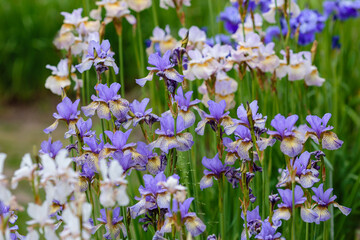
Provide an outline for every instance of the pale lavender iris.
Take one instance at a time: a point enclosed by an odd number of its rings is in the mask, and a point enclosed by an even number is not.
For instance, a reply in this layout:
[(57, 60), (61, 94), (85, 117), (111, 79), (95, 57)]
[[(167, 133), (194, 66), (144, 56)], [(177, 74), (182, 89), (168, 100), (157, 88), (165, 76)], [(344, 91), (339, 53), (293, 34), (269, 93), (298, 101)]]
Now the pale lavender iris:
[(276, 131), (267, 131), (268, 134), (272, 136), (281, 141), (281, 145), (280, 148), (283, 153), (291, 157), (294, 157), (301, 153), (301, 152), (303, 148), (303, 143), (296, 135), (294, 131), (295, 131), (295, 126), (294, 126), (298, 119), (298, 115), (292, 115), (286, 118), (280, 114), (279, 114), (275, 116), (275, 117), (271, 122), (271, 126), (273, 126), (274, 127)]
[(85, 151), (89, 151), (93, 153), (98, 154), (102, 151), (104, 147), (104, 143), (102, 139), (102, 134), (100, 134), (99, 139), (95, 135), (91, 137), (85, 137), (84, 139), (84, 143), (88, 145), (88, 147), (84, 146), (83, 148)]
[(107, 40), (103, 40), (101, 44), (97, 41), (91, 40), (88, 47), (88, 53), (82, 61), (81, 63), (75, 66), (77, 70), (81, 73), (88, 70), (94, 65), (98, 75), (109, 69), (110, 66), (113, 67), (115, 74), (118, 74), (119, 69), (117, 66), (113, 57), (114, 53), (110, 51), (110, 42)]
[[(257, 207), (251, 211), (249, 210), (247, 211), (246, 222), (247, 220), (247, 225), (249, 236), (250, 237), (259, 233), (259, 229), (261, 228), (261, 222), (262, 224), (261, 217), (259, 214), (259, 206), (255, 206)], [(241, 236), (241, 240), (246, 240), (246, 234), (245, 229), (242, 232)], [(244, 221), (245, 220), (243, 212), (241, 212), (241, 217)], [(245, 228), (245, 224), (243, 224), (244, 228)]]
[(178, 116), (176, 122), (176, 135), (175, 132), (175, 124), (173, 116), (170, 112), (165, 112), (159, 119), (161, 128), (155, 130), (155, 134), (159, 135), (157, 139), (153, 142), (149, 144), (151, 149), (156, 148), (160, 148), (163, 152), (168, 153), (169, 150), (175, 148), (180, 151), (186, 151), (190, 149), (194, 143), (192, 134), (188, 132), (183, 132), (186, 128), (184, 120), (181, 116)]
[(204, 232), (206, 228), (205, 224), (201, 221), (201, 219), (197, 217), (196, 213), (192, 212), (189, 212), (191, 203), (195, 199), (193, 198), (189, 198), (182, 202), (177, 202), (174, 198), (173, 200), (172, 209), (168, 208), (168, 213), (165, 214), (166, 218), (163, 226), (159, 233), (163, 233), (170, 232), (172, 231), (172, 226), (175, 222), (176, 216), (178, 212), (180, 212), (181, 220), (181, 224), (185, 225), (186, 230), (191, 233), (192, 236), (195, 237), (199, 235)]
[(111, 131), (105, 131), (105, 133), (110, 140), (112, 144), (107, 143), (105, 144), (105, 148), (110, 149), (115, 151), (119, 151), (123, 152), (127, 149), (136, 146), (136, 144), (135, 143), (131, 143), (127, 144), (128, 139), (131, 133), (132, 129), (129, 130), (125, 132), (125, 133), (121, 131), (120, 130), (115, 132), (115, 133)]
[(178, 105), (178, 114), (183, 118), (185, 123), (185, 127), (187, 128), (193, 125), (196, 119), (195, 115), (190, 109), (195, 106), (201, 101), (197, 99), (192, 101), (191, 102), (191, 98), (194, 91), (190, 91), (184, 94), (182, 87), (181, 86), (177, 89), (177, 93), (174, 97), (174, 98)]
[(203, 189), (210, 187), (213, 185), (213, 177), (217, 178), (215, 179), (220, 179), (225, 172), (229, 169), (229, 167), (222, 163), (217, 153), (214, 158), (210, 159), (203, 157), (202, 162), (203, 166), (208, 169), (204, 169), (204, 175), (201, 180), (200, 183), (200, 188)]
[(62, 145), (61, 141), (58, 141), (52, 142), (52, 138), (50, 137), (47, 141), (43, 141), (41, 144), (41, 149), (39, 152), (39, 153), (44, 154), (48, 154), (51, 158), (55, 158), (58, 152), (59, 152), (63, 145)]
[(135, 115), (133, 116), (127, 116), (127, 121), (124, 125), (125, 128), (128, 128), (131, 124), (132, 122), (134, 127), (143, 120), (146, 124), (150, 125), (157, 121), (158, 121), (158, 117), (154, 114), (152, 114), (152, 108), (150, 108), (146, 110), (146, 108), (149, 102), (149, 98), (145, 98), (140, 102), (136, 99), (129, 105), (131, 112)]
[(169, 50), (161, 57), (159, 53), (154, 53), (149, 56), (149, 60), (148, 63), (154, 67), (147, 67), (147, 69), (151, 71), (150, 72), (145, 78), (137, 79), (136, 78), (136, 83), (141, 86), (143, 87), (147, 81), (152, 81), (154, 73), (160, 77), (160, 81), (162, 79), (166, 80), (166, 84), (169, 91), (173, 94), (175, 91), (177, 84), (183, 81), (184, 76), (179, 74), (174, 68), (174, 64), (170, 62), (171, 50)]
[(310, 115), (306, 117), (307, 122), (310, 124), (310, 127), (307, 127), (307, 135), (311, 137), (315, 142), (319, 143), (319, 140), (324, 149), (333, 150), (335, 150), (341, 147), (343, 143), (344, 142), (340, 140), (335, 133), (331, 131), (334, 128), (331, 126), (327, 126), (328, 123), (331, 117), (331, 113), (327, 113), (321, 118), (319, 117), (314, 115)]
[(233, 125), (233, 120), (229, 117), (230, 112), (229, 111), (225, 112), (226, 106), (226, 102), (227, 101), (223, 100), (218, 103), (215, 102), (211, 100), (208, 101), (210, 115), (202, 110), (197, 108), (199, 114), (202, 119), (198, 124), (196, 130), (195, 128), (196, 133), (200, 135), (204, 135), (204, 132), (206, 124), (209, 124), (214, 131), (217, 131), (218, 127), (222, 126), (225, 128)]
[(322, 221), (326, 221), (330, 219), (331, 215), (328, 209), (329, 205), (333, 204), (333, 206), (339, 208), (340, 211), (346, 216), (350, 214), (351, 210), (351, 209), (341, 205), (336, 202), (335, 203), (336, 195), (331, 196), (333, 189), (334, 188), (330, 188), (325, 191), (324, 192), (323, 185), (324, 184), (320, 184), (318, 188), (313, 187), (312, 189), (315, 195), (312, 196), (312, 198), (316, 203), (317, 204), (314, 210), (317, 213), (318, 217), (314, 219), (314, 222), (318, 224)]
[(255, 236), (256, 239), (271, 240), (275, 240), (280, 239), (281, 235), (281, 233), (276, 233), (276, 229), (267, 221), (263, 221), (261, 225), (261, 231), (259, 234)]
[(52, 125), (45, 129), (44, 130), (45, 133), (48, 134), (52, 132), (56, 129), (58, 125), (58, 121), (61, 120), (65, 121), (68, 125), (69, 129), (75, 131), (75, 124), (78, 120), (79, 119), (80, 111), (78, 111), (78, 107), (80, 100), (80, 99), (76, 100), (74, 103), (67, 97), (66, 97), (62, 100), (63, 101), (56, 106), (58, 113), (54, 113), (53, 116), (56, 120)]
[(109, 88), (106, 84), (99, 84), (94, 88), (98, 92), (98, 96), (92, 95), (93, 102), (88, 105), (81, 108), (85, 115), (85, 116), (90, 117), (94, 115), (96, 110), (99, 118), (109, 120), (111, 119), (111, 114), (118, 119), (123, 120), (121, 119), (126, 119), (126, 116), (129, 110), (129, 102), (121, 97), (118, 92), (122, 86), (118, 83), (112, 83)]
[(150, 146), (146, 144), (143, 142), (138, 142), (136, 151), (141, 155), (140, 160), (141, 161), (146, 164), (146, 168), (150, 173), (155, 175), (161, 171), (164, 171), (166, 166), (166, 157), (156, 155), (158, 154), (152, 150), (151, 150)]
[[(126, 228), (123, 222), (123, 218), (120, 214), (120, 207), (118, 207), (114, 209), (102, 209), (100, 210), (101, 218), (97, 218), (97, 219), (101, 224), (105, 225), (106, 233), (102, 236), (106, 239), (110, 239), (117, 238), (120, 234), (120, 230), (121, 230), (125, 238), (127, 234)], [(111, 215), (110, 220), (107, 214), (110, 213)]]

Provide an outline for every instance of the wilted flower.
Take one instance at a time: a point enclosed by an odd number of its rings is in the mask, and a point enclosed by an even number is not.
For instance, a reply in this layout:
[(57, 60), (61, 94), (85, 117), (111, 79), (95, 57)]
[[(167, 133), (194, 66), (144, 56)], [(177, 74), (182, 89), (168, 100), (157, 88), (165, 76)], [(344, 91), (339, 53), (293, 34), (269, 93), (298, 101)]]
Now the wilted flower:
[(161, 127), (160, 129), (156, 129), (155, 132), (159, 136), (155, 141), (149, 144), (151, 149), (156, 148), (160, 148), (163, 152), (168, 153), (169, 150), (175, 148), (179, 151), (186, 151), (190, 149), (194, 143), (192, 134), (188, 132), (183, 132), (186, 128), (184, 120), (181, 116), (178, 116), (176, 122), (176, 134), (175, 131), (175, 121), (171, 113), (169, 111), (162, 114), (162, 117), (159, 118)]
[(193, 237), (197, 236), (203, 232), (204, 232), (206, 228), (205, 224), (201, 221), (202, 220), (195, 215), (197, 214), (193, 212), (189, 212), (191, 202), (195, 199), (193, 198), (189, 198), (182, 202), (177, 202), (174, 198), (171, 210), (169, 207), (169, 212), (165, 215), (166, 217), (164, 224), (160, 231), (161, 233), (171, 232), (172, 228), (173, 225), (177, 226), (177, 213), (180, 212), (181, 219), (178, 220), (181, 221), (181, 225), (185, 225), (186, 228), (188, 232), (190, 232)]
[(82, 80), (77, 79), (77, 77), (75, 73), (75, 69), (72, 65), (70, 68), (71, 72), (70, 74), (69, 71), (68, 59), (61, 59), (57, 66), (46, 65), (46, 68), (52, 70), (52, 75), (47, 78), (45, 84), (45, 88), (47, 88), (51, 90), (54, 94), (60, 95), (62, 94), (62, 90), (71, 85), (70, 77), (74, 82), (75, 80), (76, 85), (74, 89), (76, 90), (78, 86), (82, 87)]
[(75, 125), (79, 118), (80, 113), (81, 112), (77, 110), (79, 105), (80, 99), (76, 100), (74, 103), (67, 97), (65, 97), (62, 101), (62, 102), (57, 105), (57, 109), (58, 113), (54, 113), (53, 116), (56, 120), (52, 125), (45, 129), (44, 130), (45, 133), (48, 134), (52, 132), (57, 128), (59, 120), (62, 120), (66, 122), (70, 130), (76, 131), (75, 126)]
[(121, 87), (120, 83), (112, 83), (109, 88), (106, 84), (99, 84), (95, 86), (95, 90), (98, 91), (98, 96), (92, 95), (93, 102), (86, 106), (81, 108), (85, 115), (86, 116), (90, 117), (94, 115), (96, 110), (99, 118), (109, 120), (111, 119), (111, 113), (118, 119), (125, 119), (127, 114), (129, 110), (129, 102), (121, 97), (118, 92)]
[(330, 113), (326, 113), (322, 118), (322, 119), (317, 116), (313, 115), (309, 115), (305, 118), (310, 125), (310, 127), (307, 127), (307, 136), (311, 137), (316, 143), (320, 143), (322, 147), (322, 148), (330, 150), (335, 150), (341, 147), (343, 143), (344, 142), (340, 140), (335, 133), (331, 131), (334, 127), (332, 126), (327, 126), (328, 122), (331, 118), (331, 114)]

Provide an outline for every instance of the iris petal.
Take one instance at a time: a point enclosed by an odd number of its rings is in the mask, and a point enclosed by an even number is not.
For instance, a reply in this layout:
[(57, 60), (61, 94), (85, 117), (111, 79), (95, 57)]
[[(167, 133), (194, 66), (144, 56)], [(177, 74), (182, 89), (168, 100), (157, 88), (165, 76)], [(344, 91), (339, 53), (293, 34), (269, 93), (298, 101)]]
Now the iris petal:
[(325, 149), (331, 150), (335, 150), (341, 147), (343, 143), (343, 141), (342, 141), (338, 138), (336, 134), (330, 131), (325, 131), (327, 132), (323, 132), (321, 136), (322, 138), (322, 147)]
[(283, 153), (291, 157), (294, 157), (300, 154), (302, 150), (303, 146), (300, 140), (297, 138), (293, 136), (288, 136), (290, 137), (285, 137), (281, 143), (281, 144), (280, 148)]

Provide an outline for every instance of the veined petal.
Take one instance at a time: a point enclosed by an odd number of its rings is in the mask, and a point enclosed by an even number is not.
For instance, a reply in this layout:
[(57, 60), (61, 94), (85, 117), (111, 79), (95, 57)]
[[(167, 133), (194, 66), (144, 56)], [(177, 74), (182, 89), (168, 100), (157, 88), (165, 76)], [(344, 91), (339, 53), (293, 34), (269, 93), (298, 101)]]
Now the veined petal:
[(150, 71), (148, 75), (144, 78), (138, 79), (136, 79), (136, 83), (142, 87), (144, 86), (147, 81), (152, 81), (153, 77), (155, 71)]
[(184, 112), (186, 111), (179, 111), (179, 114), (178, 115), (182, 117), (184, 121), (185, 129), (191, 126), (195, 123), (195, 119), (196, 119), (195, 115), (192, 111), (188, 110), (188, 111)]
[(167, 217), (165, 220), (164, 224), (161, 229), (160, 232), (163, 233), (167, 233), (172, 231), (172, 225), (176, 223), (175, 222), (174, 218), (170, 217)]
[(227, 127), (232, 126), (234, 123), (232, 119), (230, 118), (232, 117), (226, 116), (222, 118), (221, 117), (220, 123), (224, 128)]
[(148, 171), (152, 174), (154, 174), (154, 175), (158, 173), (161, 166), (161, 161), (159, 156), (155, 156), (157, 157), (154, 157), (148, 160), (148, 162), (146, 166)]
[(125, 118), (126, 115), (129, 110), (129, 103), (127, 100), (123, 99), (119, 99), (115, 101), (110, 101), (109, 104), (110, 110), (114, 116), (118, 119), (122, 119)]
[(81, 107), (82, 112), (83, 110), (84, 115), (88, 117), (92, 117), (95, 113), (95, 112), (97, 109), (100, 103), (101, 102), (93, 102), (91, 103), (87, 106)]
[(209, 119), (205, 118), (203, 119), (199, 122), (198, 123), (197, 128), (195, 130), (198, 135), (204, 135), (204, 132), (206, 124), (209, 121), (207, 120)]
[(100, 119), (103, 119), (110, 120), (111, 118), (110, 110), (107, 104), (103, 102), (100, 102), (100, 103), (97, 109), (97, 114)]
[(237, 159), (236, 153), (228, 153), (226, 156), (225, 160), (225, 164), (230, 165), (236, 164), (235, 163), (235, 162)]
[(190, 149), (194, 143), (192, 140), (193, 140), (193, 137), (191, 133), (187, 132), (179, 134), (176, 137), (176, 139), (178, 143), (178, 147), (176, 147), (177, 150), (182, 151), (186, 151)]
[(260, 140), (256, 141), (256, 142), (258, 146), (260, 151), (264, 151), (268, 146), (273, 146), (275, 143), (276, 141), (277, 140), (271, 137), (269, 138), (261, 138)]
[(303, 221), (309, 223), (316, 222), (316, 220), (318, 217), (318, 215), (314, 210), (305, 208), (306, 207), (301, 207), (301, 217)]
[(326, 131), (321, 134), (322, 142), (322, 147), (325, 149), (331, 150), (335, 150), (341, 147), (343, 143), (344, 142), (340, 140), (334, 132), (328, 131)]
[(251, 149), (253, 145), (252, 142), (248, 141), (250, 142), (240, 141), (240, 144), (238, 146), (237, 152), (240, 158), (246, 160), (250, 160), (249, 153), (250, 147)]
[(293, 136), (288, 136), (290, 137), (285, 137), (281, 143), (280, 148), (283, 153), (291, 157), (294, 157), (300, 154), (303, 148), (303, 146), (300, 140), (297, 138)]
[(57, 128), (59, 122), (58, 118), (56, 121), (55, 119), (55, 122), (47, 128), (43, 130), (46, 134), (48, 134), (52, 132)]
[(325, 221), (329, 219), (330, 219), (331, 215), (329, 211), (328, 212), (328, 208), (327, 206), (323, 206), (319, 205), (314, 208), (315, 213), (319, 216), (318, 217), (316, 221), (317, 224), (321, 223), (319, 222), (321, 221)]
[(285, 220), (289, 220), (291, 216), (291, 213), (289, 209), (287, 208), (280, 208), (274, 211), (273, 219), (276, 220), (284, 219)]
[(310, 172), (305, 175), (301, 175), (299, 181), (299, 182), (303, 188), (309, 188), (313, 186), (314, 184), (315, 183), (320, 181), (320, 179), (314, 176), (312, 172)]
[(158, 207), (163, 208), (168, 208), (170, 207), (170, 203), (171, 197), (170, 193), (166, 192), (162, 193), (159, 193), (157, 196), (156, 202), (157, 202)]
[(182, 82), (183, 80), (183, 76), (178, 73), (175, 69), (171, 68), (172, 69), (168, 69), (164, 71), (165, 75), (167, 79), (172, 80), (178, 82)]
[(186, 229), (190, 232), (193, 237), (197, 236), (203, 232), (204, 232), (206, 228), (205, 224), (201, 221), (201, 219), (196, 216), (188, 216), (190, 217), (186, 217), (185, 221), (185, 225)]
[(341, 205), (336, 202), (334, 202), (334, 207), (340, 208), (339, 209), (344, 215), (348, 216), (350, 214), (351, 210), (352, 209)]
[(203, 176), (200, 182), (200, 187), (202, 191), (204, 189), (210, 187), (213, 185), (213, 177), (209, 175), (204, 175), (206, 176)]

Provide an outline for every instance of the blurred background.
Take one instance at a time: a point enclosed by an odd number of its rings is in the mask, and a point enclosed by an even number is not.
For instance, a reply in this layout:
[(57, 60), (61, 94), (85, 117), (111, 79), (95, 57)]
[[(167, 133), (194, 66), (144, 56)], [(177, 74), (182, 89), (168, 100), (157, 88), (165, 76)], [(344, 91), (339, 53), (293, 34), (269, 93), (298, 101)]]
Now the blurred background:
[[(41, 142), (48, 137), (41, 131), (53, 122), (52, 114), (55, 110), (60, 99), (44, 87), (46, 78), (50, 75), (51, 71), (45, 68), (46, 64), (56, 65), (63, 55), (55, 48), (52, 42), (63, 21), (63, 17), (60, 12), (71, 12), (75, 9), (83, 6), (81, 0), (0, 0), (0, 73), (0, 151), (8, 154), (5, 172), (10, 176), (19, 165), (23, 155), (28, 152), (38, 151)], [(333, 112), (335, 106), (340, 115), (335, 131), (345, 143), (342, 149), (334, 154), (334, 186), (343, 205), (353, 208), (353, 212), (349, 218), (341, 216), (342, 220), (337, 228), (348, 227), (347, 232), (354, 236), (359, 223), (360, 210), (359, 191), (352, 191), (360, 187), (360, 139), (359, 134), (360, 118), (360, 42), (359, 19), (351, 19), (336, 26), (327, 26), (326, 32), (317, 35), (319, 49), (315, 64), (319, 69), (320, 75), (326, 79), (324, 86), (317, 92), (312, 92), (318, 105), (314, 107), (314, 111), (322, 115), (326, 112)], [(222, 23), (215, 19), (229, 1), (217, 0), (192, 0), (192, 7), (184, 8), (188, 22), (198, 26), (210, 28), (211, 24), (215, 24), (214, 29), (218, 32), (224, 32)], [(125, 22), (124, 26), (125, 72), (125, 86), (130, 100), (139, 95), (139, 87), (135, 85), (134, 79), (140, 77), (135, 62), (135, 56), (131, 48), (134, 40), (131, 33), (132, 27)], [(168, 23), (171, 27), (173, 36), (177, 37), (177, 31), (181, 27), (174, 10), (159, 9), (159, 0), (153, 0), (159, 17), (160, 28), (164, 28)], [(152, 19), (152, 8), (141, 12), (143, 36), (144, 40), (151, 36), (154, 25)], [(335, 32), (340, 35), (341, 53), (337, 62), (331, 52), (331, 36), (328, 32)], [(322, 12), (322, 1), (316, 0), (308, 1), (298, 1), (301, 8), (308, 7)], [(117, 52), (117, 39), (113, 25), (109, 24), (106, 29), (106, 36), (113, 44), (114, 52)], [(65, 130), (62, 124), (52, 137), (57, 140), (62, 140)], [(340, 85), (337, 93), (333, 93), (334, 79), (340, 76)], [(25, 191), (19, 201), (28, 202), (26, 185), (19, 189)], [(334, 97), (338, 93), (337, 98), (339, 102), (334, 102)], [(91, 1), (91, 8), (95, 7), (94, 1)], [(216, 14), (209, 11), (210, 5)], [(334, 74), (334, 69), (340, 70)], [(309, 46), (303, 49), (309, 50)]]

